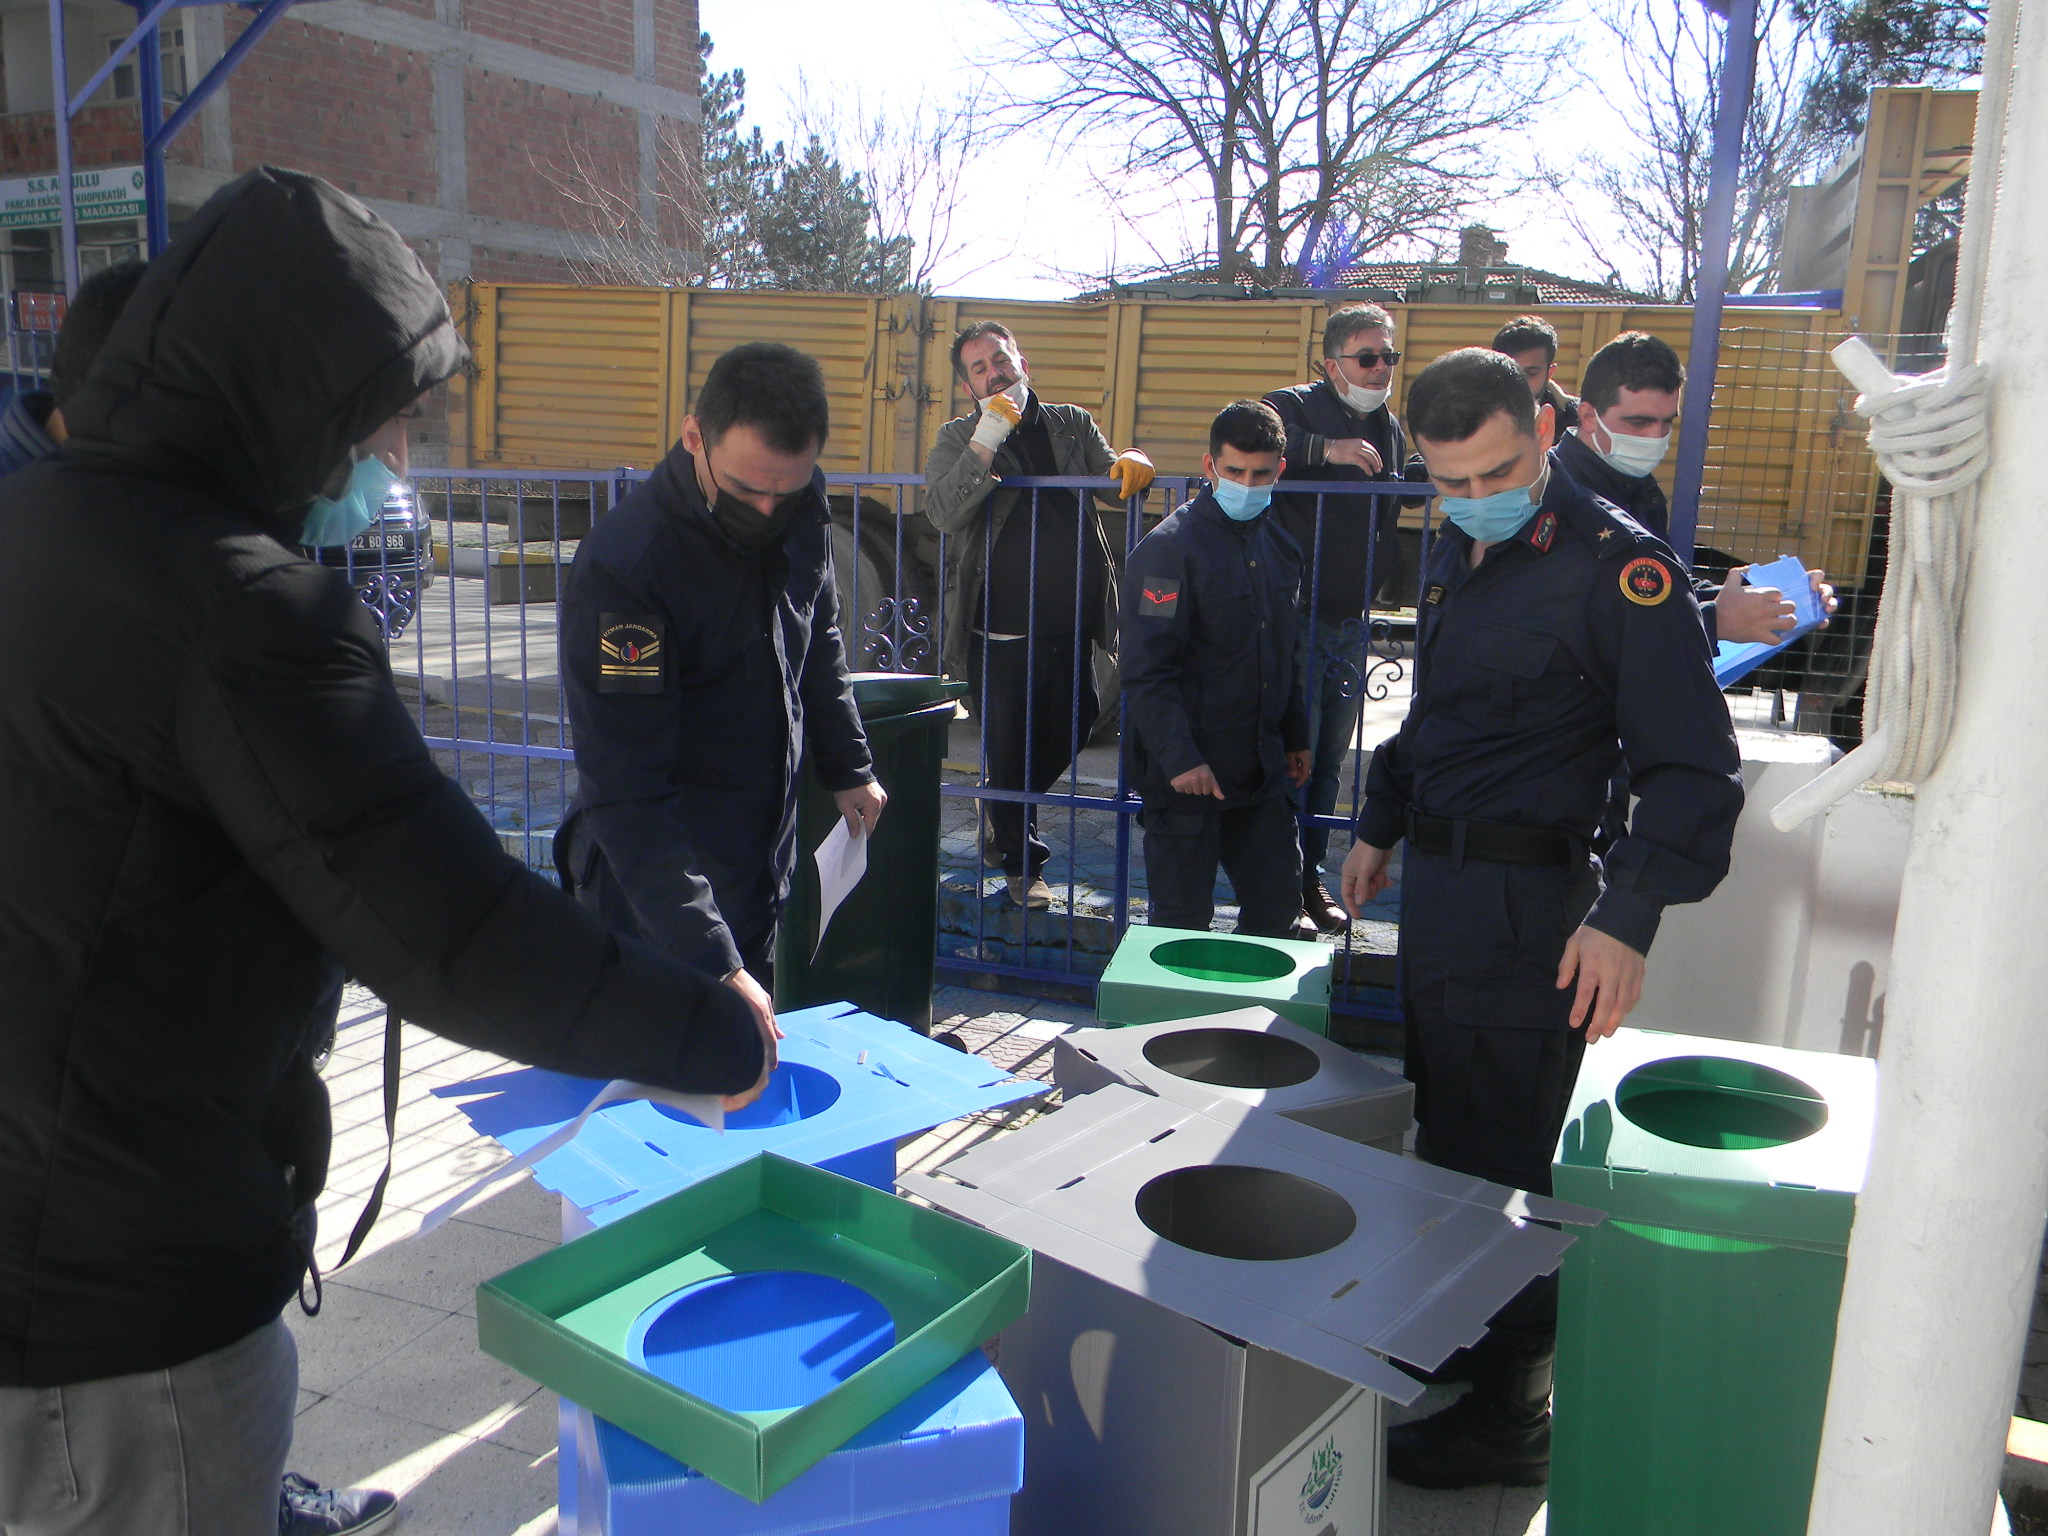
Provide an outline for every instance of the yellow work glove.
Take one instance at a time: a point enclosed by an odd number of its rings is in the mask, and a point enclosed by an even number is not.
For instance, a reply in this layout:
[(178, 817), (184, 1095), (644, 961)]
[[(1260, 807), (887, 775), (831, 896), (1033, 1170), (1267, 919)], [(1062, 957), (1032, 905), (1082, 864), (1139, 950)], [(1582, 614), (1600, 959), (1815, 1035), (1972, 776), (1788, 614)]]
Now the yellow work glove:
[(1118, 484), (1118, 494), (1125, 500), (1140, 494), (1152, 484), (1156, 472), (1148, 458), (1140, 450), (1132, 449), (1119, 454), (1107, 471), (1108, 476)]
[[(999, 392), (979, 402), (980, 414), (971, 441), (984, 447), (992, 453), (1000, 447), (1021, 420), (1023, 407), (1009, 392)], [(1015, 390), (1020, 396), (1023, 392), (1021, 383)]]

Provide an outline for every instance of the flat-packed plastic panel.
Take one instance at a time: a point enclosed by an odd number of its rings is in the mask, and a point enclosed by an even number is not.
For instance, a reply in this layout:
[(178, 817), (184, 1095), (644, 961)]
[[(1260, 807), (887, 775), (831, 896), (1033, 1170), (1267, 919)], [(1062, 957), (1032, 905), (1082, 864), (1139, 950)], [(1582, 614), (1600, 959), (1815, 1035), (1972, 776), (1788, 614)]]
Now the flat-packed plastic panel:
[[(781, 1015), (780, 1065), (762, 1100), (729, 1118), (722, 1134), (647, 1101), (627, 1101), (598, 1111), (575, 1139), (534, 1166), (535, 1178), (602, 1225), (669, 1192), (766, 1151), (890, 1189), (898, 1140), (965, 1115), (1043, 1095), (1047, 1085), (1015, 1078), (984, 1060), (932, 1042), (913, 1030), (836, 1003)], [(471, 1124), (515, 1153), (525, 1152), (574, 1118), (603, 1085), (529, 1067), (435, 1091), (459, 1099)]]
[(1414, 1086), (1404, 1078), (1264, 1008), (1250, 1008), (1141, 1026), (1074, 1030), (1054, 1039), (1054, 1080), (1069, 1100), (1113, 1082), (1182, 1103), (1198, 1105), (1220, 1099), (1266, 1109), (1348, 1140), (1398, 1154), (1413, 1119)]
[(899, 1187), (1098, 1279), (1224, 1332), (1406, 1404), (1423, 1388), (1385, 1356), (1428, 1369), (1482, 1334), (1489, 1318), (1530, 1280), (1554, 1269), (1572, 1237), (1528, 1218), (1580, 1224), (1599, 1221), (1599, 1212), (1524, 1193), (1341, 1140), (1266, 1111), (1218, 1100), (1198, 1109), (1111, 1084), (1029, 1126), (971, 1150), (934, 1173), (900, 1175)]

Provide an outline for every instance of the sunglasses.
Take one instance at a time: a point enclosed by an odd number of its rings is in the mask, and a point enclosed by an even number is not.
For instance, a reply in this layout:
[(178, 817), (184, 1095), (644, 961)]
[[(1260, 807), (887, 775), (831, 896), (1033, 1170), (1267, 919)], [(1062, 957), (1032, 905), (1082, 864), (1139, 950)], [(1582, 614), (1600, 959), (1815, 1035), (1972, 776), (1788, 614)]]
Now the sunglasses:
[(1400, 363), (1403, 353), (1392, 350), (1377, 351), (1369, 350), (1362, 350), (1353, 354), (1340, 354), (1331, 360), (1351, 361), (1363, 368), (1369, 368), (1382, 364), (1391, 367)]

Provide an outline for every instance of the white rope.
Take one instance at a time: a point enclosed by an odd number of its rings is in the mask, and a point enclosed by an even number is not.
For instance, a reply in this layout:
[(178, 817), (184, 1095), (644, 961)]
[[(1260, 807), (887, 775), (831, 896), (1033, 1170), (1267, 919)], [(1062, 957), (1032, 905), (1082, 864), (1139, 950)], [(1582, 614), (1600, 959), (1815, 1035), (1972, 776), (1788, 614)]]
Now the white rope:
[(1831, 352), (1836, 365), (1861, 391), (1854, 410), (1870, 421), (1869, 444), (1893, 491), (1887, 570), (1866, 683), (1863, 744), (1772, 809), (1772, 822), (1788, 832), (1868, 781), (1922, 781), (1937, 764), (1948, 739), (1953, 714), (1960, 624), (1978, 506), (1977, 484), (1988, 460), (1986, 372), (1974, 361), (1924, 376), (1894, 376), (1862, 339), (1851, 337)]

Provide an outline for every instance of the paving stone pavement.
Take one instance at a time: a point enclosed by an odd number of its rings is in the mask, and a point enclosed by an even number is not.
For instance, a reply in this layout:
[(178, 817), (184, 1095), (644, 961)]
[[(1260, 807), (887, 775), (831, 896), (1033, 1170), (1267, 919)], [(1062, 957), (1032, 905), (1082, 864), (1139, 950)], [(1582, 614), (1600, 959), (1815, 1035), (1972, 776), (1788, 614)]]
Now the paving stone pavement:
[[(403, 1497), (403, 1536), (556, 1536), (557, 1410), (554, 1396), (477, 1349), (473, 1293), (477, 1283), (555, 1245), (560, 1231), (559, 1201), (523, 1175), (423, 1239), (414, 1239), (423, 1213), (507, 1158), (498, 1145), (472, 1132), (449, 1088), (504, 1069), (504, 1060), (407, 1027), (404, 1040), (397, 1145), (384, 1214), (357, 1260), (324, 1280), (321, 1314), (308, 1319), (295, 1304), (285, 1315), (299, 1346), (301, 1387), (291, 1467), (328, 1484), (390, 1487)], [(333, 1176), (320, 1204), (322, 1266), (333, 1264), (386, 1157), (382, 1109), (382, 1007), (370, 993), (352, 986), (344, 1000), (341, 1032), (327, 1078), (336, 1116)], [(935, 1029), (954, 1031), (976, 1053), (1022, 1076), (1050, 1078), (1052, 1038), (1065, 1029), (1093, 1022), (1085, 1007), (943, 986), (935, 996)], [(1539, 1494), (1491, 1488), (1439, 1495), (1389, 1485), (1386, 1536), (1539, 1536), (1546, 1526)], [(1037, 1107), (975, 1115), (904, 1144), (902, 1166), (928, 1167), (1048, 1111)], [(1430, 1411), (1448, 1395), (1437, 1391), (1409, 1412)]]

